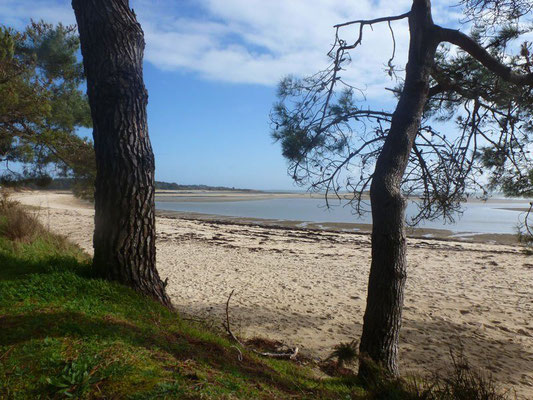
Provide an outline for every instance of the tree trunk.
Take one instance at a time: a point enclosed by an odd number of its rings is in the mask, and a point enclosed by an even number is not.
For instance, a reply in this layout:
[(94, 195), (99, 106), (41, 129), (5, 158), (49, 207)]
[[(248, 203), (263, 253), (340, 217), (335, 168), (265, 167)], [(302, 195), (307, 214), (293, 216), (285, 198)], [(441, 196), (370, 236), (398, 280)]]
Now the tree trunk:
[(434, 26), (432, 21), (430, 0), (414, 0), (409, 20), (410, 36), (410, 47), (404, 87), (393, 117), (390, 130), (377, 161), (370, 192), (373, 222), (372, 235), (372, 258), (368, 288), (367, 303), (360, 346), (361, 360), (358, 374), (365, 379), (371, 379), (378, 369), (394, 376), (398, 375), (398, 344), (406, 276), (406, 249), (405, 216), (406, 200), (401, 192), (401, 182), (406, 169), (415, 138), (419, 130), (423, 110), (426, 103), (430, 74), (438, 42), (434, 33)]
[(125, 284), (156, 299), (169, 307), (171, 303), (156, 269), (154, 183), (154, 158), (148, 134), (146, 109), (148, 96), (144, 85), (142, 64), (144, 48), (143, 32), (127, 0), (71, 0), (78, 24), (92, 118), (97, 171), (95, 194), (95, 222), (93, 267), (99, 276)]

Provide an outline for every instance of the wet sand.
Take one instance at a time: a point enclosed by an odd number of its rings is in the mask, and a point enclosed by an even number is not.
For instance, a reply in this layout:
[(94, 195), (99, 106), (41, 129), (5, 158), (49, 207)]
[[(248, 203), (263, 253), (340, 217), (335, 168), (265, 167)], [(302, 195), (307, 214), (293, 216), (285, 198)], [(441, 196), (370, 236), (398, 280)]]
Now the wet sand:
[[(295, 220), (280, 220), (225, 216), (190, 212), (160, 210), (156, 212), (157, 216), (167, 218), (175, 218), (191, 220), (206, 221), (219, 224), (234, 224), (248, 226), (260, 226), (283, 229), (294, 228), (312, 231), (324, 231), (341, 233), (346, 232), (368, 235), (371, 233), (372, 224), (354, 223), (326, 222), (315, 223)], [(519, 243), (516, 235), (508, 234), (488, 234), (468, 232), (455, 233), (449, 230), (427, 228), (407, 227), (407, 233), (408, 237), (428, 240), (437, 239), (443, 241), (458, 241), (468, 243), (482, 243), (515, 245)]]

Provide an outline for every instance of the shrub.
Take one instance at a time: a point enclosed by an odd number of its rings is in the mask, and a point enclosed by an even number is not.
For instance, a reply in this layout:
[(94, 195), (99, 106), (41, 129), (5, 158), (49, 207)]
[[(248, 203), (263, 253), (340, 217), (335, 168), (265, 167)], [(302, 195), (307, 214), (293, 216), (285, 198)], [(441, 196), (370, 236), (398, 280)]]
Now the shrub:
[(32, 240), (38, 235), (43, 232), (43, 228), (36, 216), (33, 215), (24, 210), (18, 202), (10, 200), (9, 195), (5, 190), (0, 193), (0, 235), (14, 241), (28, 242)]

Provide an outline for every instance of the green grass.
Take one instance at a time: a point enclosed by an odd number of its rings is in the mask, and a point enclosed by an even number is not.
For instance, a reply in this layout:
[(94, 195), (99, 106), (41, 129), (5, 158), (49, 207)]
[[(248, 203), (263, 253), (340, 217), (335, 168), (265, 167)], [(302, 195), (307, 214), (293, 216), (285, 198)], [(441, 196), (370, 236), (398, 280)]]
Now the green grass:
[(140, 399), (163, 398), (196, 399), (342, 399), (359, 398), (365, 392), (347, 378), (320, 379), (313, 371), (287, 361), (262, 359), (243, 350), (244, 360), (238, 361), (238, 352), (227, 339), (199, 325), (181, 320), (179, 315), (123, 286), (91, 277), (91, 261), (78, 247), (44, 231), (30, 240), (18, 241), (0, 237), (0, 399), (75, 398), (125, 398)]

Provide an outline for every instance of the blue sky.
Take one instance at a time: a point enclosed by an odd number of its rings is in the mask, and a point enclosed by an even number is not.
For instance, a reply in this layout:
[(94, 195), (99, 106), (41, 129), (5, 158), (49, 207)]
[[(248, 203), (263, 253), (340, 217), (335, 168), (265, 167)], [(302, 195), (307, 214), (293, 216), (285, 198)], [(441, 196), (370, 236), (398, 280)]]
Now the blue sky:
[[(270, 137), (269, 112), (275, 100), (276, 84), (284, 76), (292, 74), (301, 76), (315, 72), (327, 64), (326, 54), (333, 39), (332, 25), (349, 20), (399, 14), (409, 10), (411, 0), (227, 0), (131, 0), (131, 4), (144, 30), (147, 45), (145, 55), (145, 81), (149, 94), (149, 127), (156, 160), (156, 179), (187, 184), (202, 184), (261, 189), (295, 189), (286, 172), (286, 164), (281, 155), (279, 144), (274, 144)], [(376, 26), (374, 31), (366, 31), (364, 45), (354, 53), (352, 68), (346, 72), (345, 79), (367, 90), (368, 100), (384, 108), (393, 105), (390, 96), (383, 88), (395, 85), (384, 72), (384, 66), (393, 50), (387, 26)], [(0, 23), (21, 29), (33, 18), (51, 22), (76, 23), (69, 0), (0, 0)], [(457, 23), (459, 9), (451, 6), (453, 2), (447, 0), (435, 2), (434, 11), (436, 22), (449, 25)], [(404, 66), (408, 36), (406, 21), (395, 23), (397, 65)], [(346, 30), (347, 37), (353, 37), (354, 31)]]

